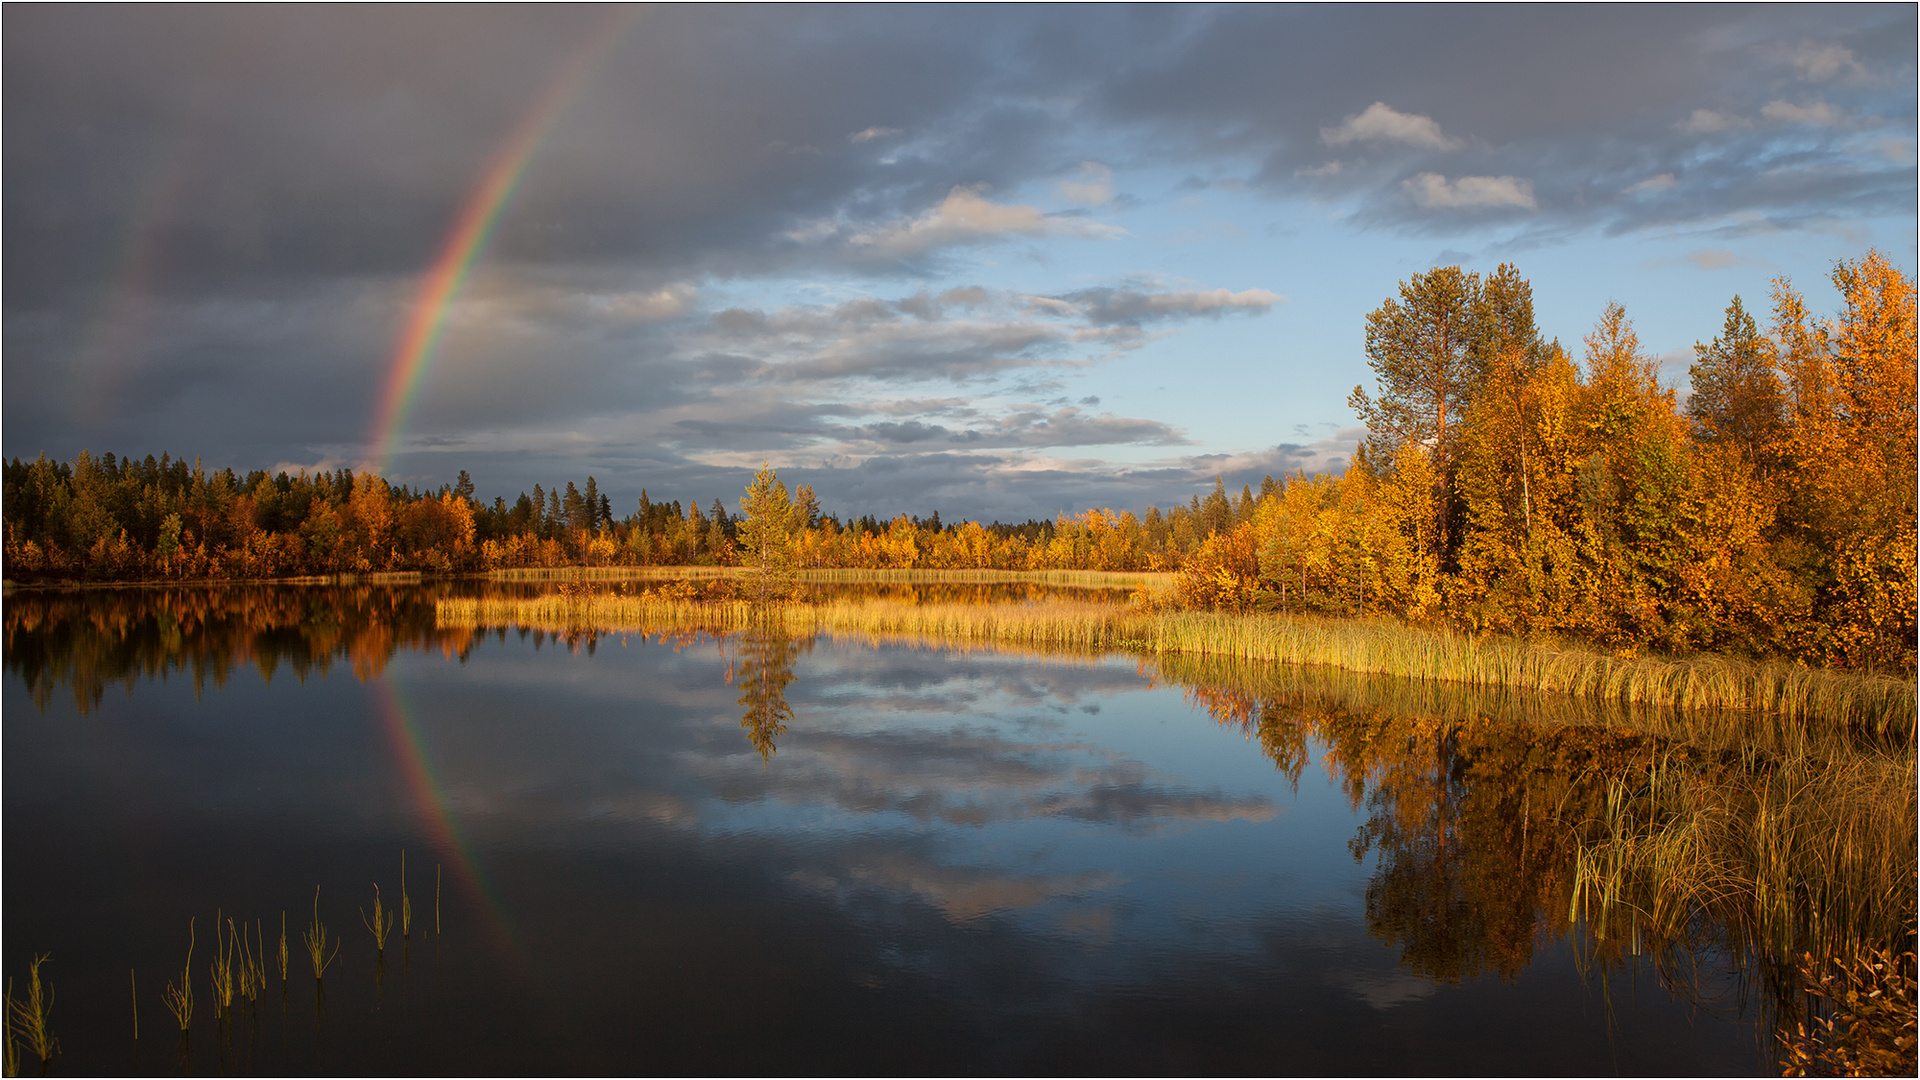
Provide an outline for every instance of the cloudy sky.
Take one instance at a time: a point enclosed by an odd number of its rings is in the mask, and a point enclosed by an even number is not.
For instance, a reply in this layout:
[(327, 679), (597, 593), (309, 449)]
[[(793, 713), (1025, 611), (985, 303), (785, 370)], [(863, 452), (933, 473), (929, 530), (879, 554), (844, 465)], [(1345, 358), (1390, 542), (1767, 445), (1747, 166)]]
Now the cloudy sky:
[[(1830, 263), (1877, 246), (1911, 273), (1916, 259), (1914, 7), (1194, 7), (142, 8), (7, 5), (4, 15), (4, 454), (172, 453), (241, 469), (382, 463), (391, 480), (435, 487), (468, 468), (485, 498), (593, 474), (625, 514), (644, 485), (653, 497), (733, 500), (762, 459), (817, 489), (831, 512), (1022, 518), (1096, 506), (1138, 508), (1296, 468), (1339, 467), (1360, 435), (1344, 398), (1367, 371), (1362, 319), (1411, 274), (1455, 262), (1483, 272), (1510, 260), (1532, 281), (1542, 329), (1572, 346), (1617, 299), (1683, 391), (1692, 343), (1713, 337), (1733, 294), (1763, 309), (1769, 279), (1786, 274), (1830, 312)], [(388, 389), (413, 329), (438, 327), (415, 394), (390, 425)], [(444, 307), (430, 303), (464, 224), (483, 222), (467, 273)]]

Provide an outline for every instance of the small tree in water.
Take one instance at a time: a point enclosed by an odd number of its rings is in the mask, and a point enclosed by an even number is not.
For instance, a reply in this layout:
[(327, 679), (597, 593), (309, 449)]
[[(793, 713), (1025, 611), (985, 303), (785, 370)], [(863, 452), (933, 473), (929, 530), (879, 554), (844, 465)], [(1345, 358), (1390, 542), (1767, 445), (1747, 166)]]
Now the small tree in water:
[(788, 597), (793, 590), (794, 578), (791, 557), (791, 533), (795, 509), (788, 492), (771, 467), (764, 463), (748, 488), (742, 504), (745, 517), (738, 529), (739, 553), (743, 565), (749, 568), (747, 587), (750, 598), (759, 604)]

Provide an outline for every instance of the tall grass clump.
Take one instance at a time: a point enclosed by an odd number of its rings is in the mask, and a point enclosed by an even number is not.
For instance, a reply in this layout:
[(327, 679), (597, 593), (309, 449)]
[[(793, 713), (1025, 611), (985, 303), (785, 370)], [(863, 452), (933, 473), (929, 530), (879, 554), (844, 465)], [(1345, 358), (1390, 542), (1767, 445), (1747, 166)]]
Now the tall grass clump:
[[(210, 972), (216, 1020), (220, 1018), (230, 1009), (233, 993), (233, 967), (235, 943), (231, 934), (222, 935), (220, 914), (216, 912), (216, 954), (210, 965)], [(230, 930), (232, 925), (229, 919), (228, 924)]]
[(384, 943), (394, 924), (394, 913), (390, 911), (383, 911), (382, 903), (377, 883), (373, 887), (376, 893), (371, 920), (369, 920), (365, 909), (361, 909), (363, 921), (374, 937), (377, 953), (384, 954)]
[(406, 891), (405, 882), (405, 854), (403, 849), (401, 853), (400, 885), (401, 901), (400, 915), (401, 921), (401, 931), (403, 940), (410, 937), (411, 912), (410, 899)]
[[(17, 1036), (41, 1060), (42, 1068), (58, 1053), (58, 1041), (51, 1036), (48, 1024), (54, 996), (43, 984), (40, 972), (41, 966), (50, 959), (50, 954), (36, 954), (30, 962), (27, 993), (23, 999), (14, 999), (9, 978), (7, 1001), (8, 1039), (10, 1045)], [(15, 1069), (17, 1075), (17, 1051), (13, 1051)]]
[(1830, 761), (1800, 758), (1761, 768), (1735, 768), (1705, 780), (1668, 761), (1657, 761), (1643, 774), (1612, 778), (1598, 828), (1577, 854), (1570, 915), (1604, 935), (1607, 927), (1630, 925), (1670, 939), (1687, 940), (1701, 924), (1725, 927), (1732, 947), (1754, 950), (1778, 970), (1791, 969), (1800, 957), (1847, 958), (1912, 946), (1916, 915), (1916, 771), (1914, 757), (1866, 754)]
[(1815, 722), (1892, 744), (1913, 739), (1919, 698), (1912, 680), (1707, 655), (1675, 658), (1609, 655), (1557, 643), (1412, 626), (1385, 619), (1168, 610), (1152, 602), (1131, 607), (1070, 600), (1030, 604), (908, 604), (878, 600), (839, 600), (763, 607), (732, 600), (696, 601), (688, 589), (624, 595), (580, 591), (529, 598), (459, 598), (438, 600), (436, 618), (442, 628), (520, 627), (570, 635), (706, 630), (723, 633), (771, 623), (789, 633), (849, 635), (970, 646), (1000, 646), (1084, 652), (1124, 651), (1151, 656), (1181, 654), (1331, 666), (1353, 671), (1568, 695), (1579, 699), (1690, 710), (1734, 710)]
[(191, 958), (195, 943), (193, 925), (191, 918), (189, 949), (179, 983), (175, 984), (169, 983), (163, 990), (162, 1001), (174, 1016), (183, 1034), (189, 1032), (194, 1004), (191, 982)]
[[(318, 917), (317, 904), (320, 889), (317, 885), (315, 894), (313, 920), (309, 928), (303, 935), (303, 941), (310, 959), (317, 982), (323, 980), (325, 970), (337, 955), (340, 943), (335, 939), (331, 939), (327, 929)], [(331, 940), (333, 947), (331, 952), (326, 948)]]

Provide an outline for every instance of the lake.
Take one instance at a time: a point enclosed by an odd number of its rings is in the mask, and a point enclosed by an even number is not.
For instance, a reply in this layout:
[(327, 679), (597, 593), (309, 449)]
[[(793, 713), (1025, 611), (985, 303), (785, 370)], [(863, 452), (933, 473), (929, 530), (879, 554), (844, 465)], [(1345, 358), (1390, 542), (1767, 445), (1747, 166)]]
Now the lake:
[[(1503, 761), (1624, 761), (1638, 745), (1604, 714), (1566, 719), (1570, 703), (1540, 704), (1540, 722), (1502, 716), (1532, 707), (1323, 672), (1263, 672), (1257, 695), (1242, 673), (1160, 667), (1132, 657), (1047, 655), (755, 633), (575, 636), (437, 628), (436, 597), (532, 587), (447, 583), (406, 587), (284, 587), (16, 592), (7, 597), (4, 705), (5, 970), (19, 994), (32, 954), (46, 952), (56, 1073), (876, 1073), (1751, 1074), (1774, 1071), (1770, 1016), (1736, 955), (1567, 929), (1568, 849), (1543, 802), (1591, 797), (1591, 783)], [(216, 917), (267, 955), (258, 997), (217, 1004)], [(195, 1004), (186, 1038), (161, 998), (188, 958)], [(376, 946), (371, 909), (400, 905), (402, 851), (410, 926)], [(339, 946), (318, 983), (301, 939), (315, 920)], [(288, 977), (276, 957), (285, 913)]]

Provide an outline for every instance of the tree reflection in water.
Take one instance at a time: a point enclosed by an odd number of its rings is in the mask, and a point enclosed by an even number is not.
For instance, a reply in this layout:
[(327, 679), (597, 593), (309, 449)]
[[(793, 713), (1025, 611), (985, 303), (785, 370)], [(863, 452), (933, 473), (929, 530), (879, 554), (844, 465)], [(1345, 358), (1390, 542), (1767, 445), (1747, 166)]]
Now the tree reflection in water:
[(1775, 718), (1637, 711), (1321, 670), (1160, 658), (1155, 677), (1174, 682), (1219, 721), (1241, 727), (1295, 785), (1317, 746), (1328, 775), (1366, 817), (1348, 846), (1356, 861), (1375, 858), (1365, 895), (1368, 933), (1399, 948), (1405, 968), (1444, 983), (1490, 974), (1512, 982), (1547, 943), (1570, 938), (1585, 965), (1621, 969), (1648, 958), (1669, 989), (1690, 997), (1727, 978), (1752, 991), (1783, 1036), (1807, 1015), (1800, 956), (1846, 960), (1872, 949), (1895, 953), (1912, 949), (1914, 906), (1914, 755), (1806, 730), (1788, 730)]
[(750, 743), (766, 762), (777, 750), (776, 740), (786, 732), (794, 713), (785, 696), (785, 687), (794, 679), (793, 664), (802, 652), (811, 649), (813, 638), (799, 640), (769, 624), (750, 629), (733, 637), (736, 652), (730, 678), (742, 692), (737, 702), (745, 709), (740, 723)]

